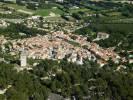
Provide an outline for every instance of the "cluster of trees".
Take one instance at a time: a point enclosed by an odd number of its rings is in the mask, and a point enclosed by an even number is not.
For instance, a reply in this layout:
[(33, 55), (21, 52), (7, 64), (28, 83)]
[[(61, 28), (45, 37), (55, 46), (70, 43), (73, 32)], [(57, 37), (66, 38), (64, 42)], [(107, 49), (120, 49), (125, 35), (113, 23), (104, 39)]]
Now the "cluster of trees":
[(108, 10), (112, 9), (116, 9), (115, 10), (120, 7), (121, 7), (121, 4), (110, 2), (106, 2), (102, 1), (98, 2), (92, 1), (82, 1), (84, 2), (83, 5), (90, 9), (95, 11), (99, 11), (100, 12), (101, 10), (105, 10), (109, 9)]
[(89, 39), (88, 40), (90, 41), (94, 39), (95, 37), (96, 39), (96, 33), (101, 32), (108, 32), (106, 33), (110, 34), (109, 38), (104, 40), (97, 41), (97, 42), (100, 46), (108, 48), (109, 47), (115, 47), (113, 46), (117, 47), (116, 49), (120, 51), (121, 50), (132, 50), (133, 48), (132, 41), (133, 43), (133, 34), (132, 36), (133, 31), (132, 24), (110, 24), (112, 23), (108, 24), (94, 23), (93, 23), (89, 26), (78, 30), (77, 29), (75, 33), (76, 33), (89, 36)]
[(28, 17), (29, 15), (24, 13), (20, 13), (18, 12), (14, 9), (12, 9), (6, 6), (6, 4), (3, 4), (0, 8), (4, 11), (11, 11), (11, 13), (9, 14), (4, 13), (0, 13), (0, 18), (6, 18), (11, 19), (9, 18), (13, 19), (18, 18), (16, 19), (23, 18), (21, 19)]
[(6, 93), (4, 95), (0, 95), (0, 98), (4, 98), (1, 100), (5, 100), (3, 99), (5, 98), (9, 100), (45, 100), (47, 97), (48, 91), (46, 87), (40, 83), (38, 79), (37, 78), (36, 79), (34, 75), (30, 74), (26, 71), (18, 73), (17, 71), (13, 69), (14, 66), (10, 64), (8, 64), (0, 63), (0, 88), (1, 90), (5, 89), (10, 85), (11, 87), (7, 89)]
[(80, 11), (76, 13), (71, 14), (73, 15), (71, 16), (75, 18), (78, 20), (80, 20), (84, 18), (84, 16), (83, 16), (85, 13), (81, 11)]
[(112, 7), (117, 7), (115, 8), (121, 7), (121, 4), (117, 3), (109, 2), (104, 2), (100, 1), (102, 2), (89, 1), (89, 5), (90, 4), (102, 7), (108, 9), (106, 8), (112, 9)]
[(117, 49), (122, 50), (122, 49), (127, 50), (131, 50), (133, 49), (133, 45), (130, 43), (133, 42), (133, 38), (132, 31), (133, 33), (132, 24), (91, 24), (90, 28), (94, 31), (97, 32), (101, 31), (102, 32), (106, 32), (110, 34), (110, 37), (107, 39), (98, 41), (97, 43), (104, 47), (110, 47), (117, 46), (120, 42), (120, 44)]
[(9, 18), (13, 19), (18, 18), (16, 19), (23, 18), (21, 19), (28, 17), (28, 15), (27, 14), (19, 13), (14, 11), (12, 14), (1, 14), (0, 12), (0, 18), (7, 18), (11, 19)]
[(121, 14), (127, 17), (133, 17), (133, 6), (128, 4), (125, 5), (118, 10), (123, 13)]
[(9, 14), (0, 14), (0, 18), (10, 18), (8, 19), (12, 18), (10, 19), (21, 18), (25, 18), (29, 16), (26, 14), (14, 12), (15, 13)]
[[(39, 8), (43, 9), (41, 8), (46, 9), (50, 9), (55, 6), (57, 6), (55, 2), (57, 1), (55, 0), (48, 0), (50, 1), (42, 0), (32, 0), (26, 1), (28, 0), (24, 0), (20, 1), (22, 0), (17, 0), (17, 4), (22, 5), (24, 6), (25, 4), (28, 9), (37, 10), (38, 8), (41, 9)], [(49, 3), (46, 3), (47, 2)]]
[[(43, 35), (47, 33), (46, 32), (42, 30), (34, 29), (36, 28), (29, 28), (26, 26), (22, 24), (16, 24), (10, 23), (10, 25), (6, 28), (0, 28), (0, 34), (3, 35), (7, 37), (9, 37), (13, 39), (19, 38), (23, 38), (31, 36), (35, 36), (35, 35), (39, 34)], [(21, 35), (18, 33), (23, 33), (26, 35)]]
[(91, 41), (96, 38), (97, 34), (96, 36), (96, 32), (93, 32), (89, 27), (85, 27), (80, 29), (79, 29), (74, 32), (77, 34), (84, 35), (88, 37), (87, 40), (90, 41)]
[(9, 100), (44, 100), (48, 97), (48, 93), (51, 92), (62, 95), (62, 96), (67, 97), (74, 97), (79, 100), (86, 98), (93, 100), (101, 100), (106, 99), (110, 100), (114, 99), (121, 100), (132, 100), (133, 96), (133, 81), (132, 72), (129, 72), (126, 74), (119, 72), (115, 72), (112, 70), (115, 65), (108, 65), (100, 69), (98, 64), (92, 62), (86, 61), (84, 65), (77, 65), (73, 63), (68, 63), (67, 61), (63, 60), (61, 62), (49, 60), (42, 60), (44, 61), (40, 61), (38, 65), (32, 69), (34, 70), (29, 72), (27, 71), (19, 72), (19, 73), (14, 70), (14, 66), (9, 64), (0, 63), (0, 89), (5, 89), (8, 85), (12, 85), (11, 86), (6, 92), (4, 95), (0, 95), (0, 98), (6, 98)]
[(79, 65), (72, 63), (68, 63), (65, 59), (61, 61), (43, 60), (39, 61), (39, 64), (35, 67), (34, 67), (32, 71), (25, 71), (27, 70), (18, 73), (14, 68), (14, 65), (2, 63), (1, 61), (0, 66), (0, 89), (4, 89), (8, 87), (8, 84), (12, 86), (7, 90), (5, 94), (1, 95), (0, 94), (0, 98), (6, 98), (9, 100), (46, 100), (47, 97), (50, 92), (62, 95), (64, 97), (74, 97), (78, 100), (82, 100), (86, 98), (88, 99), (95, 100), (101, 100), (106, 99), (110, 100), (114, 99), (121, 100), (132, 100), (133, 96), (133, 81), (132, 72), (128, 71), (127, 75), (121, 72), (114, 72), (114, 70), (117, 66), (114, 64), (109, 64), (103, 67), (104, 68), (99, 68), (99, 65), (93, 62), (87, 61), (85, 61), (84, 65)]
[(113, 71), (113, 67), (116, 68), (115, 64), (111, 65), (111, 64), (106, 66), (103, 68), (99, 69), (98, 65), (92, 62), (90, 62), (86, 61), (84, 65), (82, 66), (71, 63), (69, 63), (64, 60), (60, 62), (48, 60), (44, 60), (46, 61), (42, 61), (38, 66), (34, 68), (33, 73), (39, 77), (48, 77), (48, 79), (41, 80), (42, 85), (43, 84), (52, 91), (52, 92), (57, 93), (65, 97), (69, 97), (74, 96), (78, 99), (81, 100), (84, 98), (88, 98), (92, 100), (100, 100), (107, 99), (112, 100), (110, 99), (125, 100), (131, 100), (133, 97), (132, 90), (133, 86), (131, 85), (133, 82), (131, 79), (133, 78), (131, 73), (125, 74), (119, 72), (115, 72)]

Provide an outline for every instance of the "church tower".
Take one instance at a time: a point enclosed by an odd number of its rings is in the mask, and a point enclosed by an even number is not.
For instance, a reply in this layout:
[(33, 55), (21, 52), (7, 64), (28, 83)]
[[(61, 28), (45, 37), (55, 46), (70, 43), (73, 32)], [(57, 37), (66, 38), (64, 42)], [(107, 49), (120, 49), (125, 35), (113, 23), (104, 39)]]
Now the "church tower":
[(21, 67), (23, 67), (27, 66), (27, 55), (25, 50), (24, 49), (21, 51), (20, 58), (20, 63)]

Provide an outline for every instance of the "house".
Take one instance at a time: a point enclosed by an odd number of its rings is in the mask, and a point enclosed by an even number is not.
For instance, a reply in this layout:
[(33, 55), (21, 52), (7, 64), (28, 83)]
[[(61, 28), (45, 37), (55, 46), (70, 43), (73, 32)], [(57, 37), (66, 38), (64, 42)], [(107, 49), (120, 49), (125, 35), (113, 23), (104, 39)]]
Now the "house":
[(133, 59), (129, 59), (129, 64), (132, 64), (133, 63)]
[(97, 34), (97, 38), (92, 41), (97, 41), (102, 39), (103, 40), (109, 38), (109, 34), (108, 34), (104, 32), (98, 32)]
[(20, 61), (21, 67), (25, 67), (27, 64), (27, 60), (26, 51), (22, 50), (20, 57)]
[(11, 24), (8, 23), (4, 20), (0, 20), (0, 28), (5, 28), (9, 26)]
[(47, 100), (63, 100), (64, 99), (63, 96), (59, 95), (60, 94), (50, 93)]
[(97, 34), (97, 38), (101, 39), (105, 39), (109, 37), (109, 34), (102, 32), (98, 32)]
[(56, 0), (56, 2), (63, 3), (65, 1), (63, 0)]
[(129, 57), (129, 62), (130, 64), (133, 63), (133, 55), (129, 55), (128, 59)]

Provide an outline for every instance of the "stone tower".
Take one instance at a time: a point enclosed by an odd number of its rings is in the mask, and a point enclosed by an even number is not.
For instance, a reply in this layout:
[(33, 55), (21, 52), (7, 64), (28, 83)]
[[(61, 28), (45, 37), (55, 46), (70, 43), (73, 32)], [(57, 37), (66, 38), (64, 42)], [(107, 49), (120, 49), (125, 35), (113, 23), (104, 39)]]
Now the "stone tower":
[(27, 54), (25, 50), (24, 49), (21, 51), (20, 58), (20, 63), (21, 67), (25, 67), (27, 64)]

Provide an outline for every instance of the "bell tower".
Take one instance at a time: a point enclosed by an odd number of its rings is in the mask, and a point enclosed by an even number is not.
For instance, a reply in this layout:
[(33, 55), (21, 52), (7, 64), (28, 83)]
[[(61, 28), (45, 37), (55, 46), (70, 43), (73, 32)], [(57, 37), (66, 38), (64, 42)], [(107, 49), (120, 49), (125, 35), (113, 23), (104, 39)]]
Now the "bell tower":
[(26, 50), (23, 49), (21, 52), (20, 57), (20, 63), (21, 67), (26, 67), (27, 65), (27, 55)]

